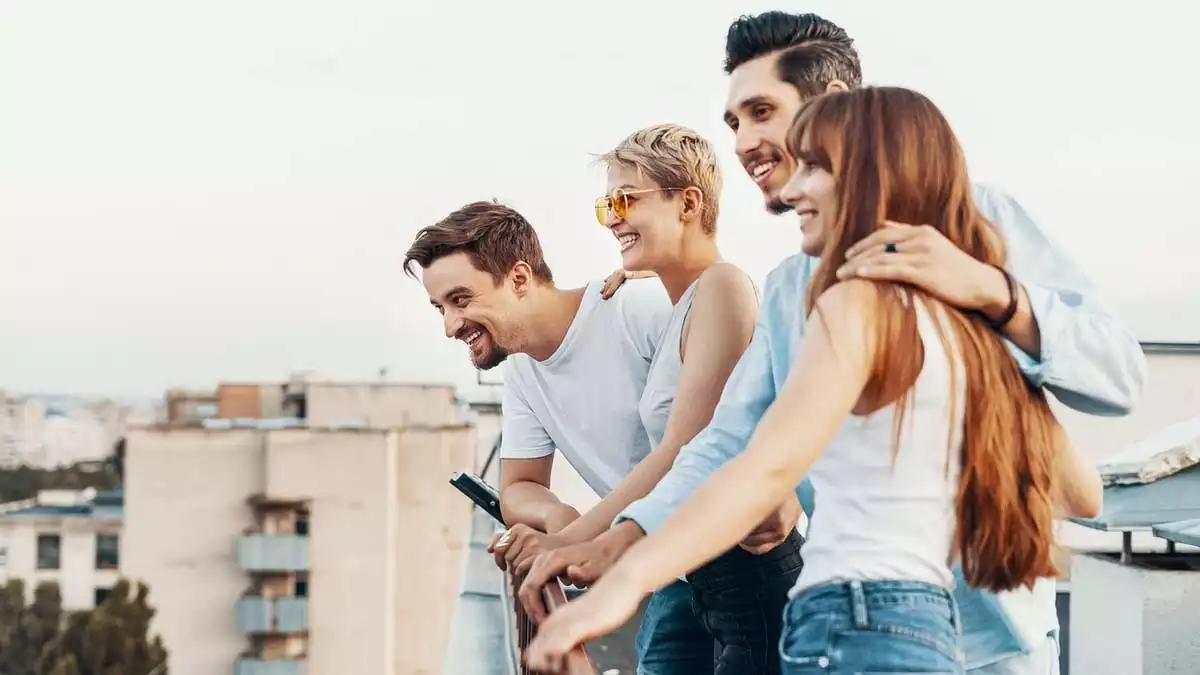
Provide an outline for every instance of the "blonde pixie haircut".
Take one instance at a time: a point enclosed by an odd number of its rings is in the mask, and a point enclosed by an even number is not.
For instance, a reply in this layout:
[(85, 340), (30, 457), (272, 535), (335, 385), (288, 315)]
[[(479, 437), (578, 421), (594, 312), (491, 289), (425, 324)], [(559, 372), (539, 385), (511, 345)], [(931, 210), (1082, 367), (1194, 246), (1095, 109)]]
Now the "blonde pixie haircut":
[(703, 194), (704, 199), (701, 213), (701, 227), (706, 234), (715, 233), (718, 216), (719, 197), (722, 187), (722, 179), (715, 152), (709, 142), (695, 131), (680, 125), (667, 123), (648, 127), (635, 132), (623, 140), (612, 150), (599, 157), (598, 161), (608, 167), (615, 165), (634, 169), (657, 184), (661, 188), (678, 188), (697, 187)]

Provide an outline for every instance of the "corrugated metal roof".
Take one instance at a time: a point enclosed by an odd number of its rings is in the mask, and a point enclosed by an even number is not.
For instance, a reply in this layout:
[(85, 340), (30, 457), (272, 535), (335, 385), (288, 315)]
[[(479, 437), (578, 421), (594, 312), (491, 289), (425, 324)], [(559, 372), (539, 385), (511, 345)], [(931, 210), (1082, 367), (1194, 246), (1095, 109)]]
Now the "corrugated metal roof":
[(1156, 536), (1182, 544), (1200, 547), (1200, 518), (1190, 520), (1166, 524), (1154, 527), (1153, 532)]
[(1196, 465), (1200, 463), (1200, 417), (1195, 417), (1166, 427), (1126, 447), (1103, 462), (1099, 468), (1106, 485), (1150, 483)]
[(1200, 518), (1200, 464), (1150, 483), (1133, 485), (1112, 485), (1105, 488), (1103, 510), (1100, 516), (1094, 519), (1070, 519), (1078, 524), (1095, 529), (1111, 531), (1126, 531), (1149, 530), (1152, 526)]

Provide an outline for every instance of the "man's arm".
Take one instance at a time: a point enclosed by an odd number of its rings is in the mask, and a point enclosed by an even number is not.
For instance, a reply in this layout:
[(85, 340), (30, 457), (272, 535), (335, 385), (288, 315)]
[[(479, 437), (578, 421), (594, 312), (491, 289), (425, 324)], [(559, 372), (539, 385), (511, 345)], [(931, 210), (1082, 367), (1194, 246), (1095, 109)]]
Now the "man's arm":
[(1102, 300), (1090, 281), (1064, 251), (1048, 238), (1019, 203), (1009, 195), (990, 187), (978, 186), (976, 198), (982, 211), (1003, 233), (1008, 247), (1009, 270), (1023, 286), (1040, 336), (1040, 354), (1031, 355), (1010, 342), (1010, 349), (1031, 384), (1046, 387), (1064, 404), (1081, 412), (1099, 415), (1117, 416), (1128, 414), (1140, 397), (1146, 375), (1146, 360), (1137, 339)]
[(500, 487), (501, 510), (508, 527), (524, 524), (544, 532), (561, 530), (578, 513), (563, 503), (549, 490), (555, 447), (548, 434), (530, 407), (522, 391), (522, 380), (513, 368), (507, 368), (502, 401), (503, 423), (501, 441)]
[(753, 336), (758, 303), (755, 289), (746, 274), (733, 265), (719, 264), (700, 277), (689, 315), (682, 348), (684, 360), (663, 439), (610, 494), (580, 518), (560, 532), (559, 537), (566, 544), (588, 541), (606, 531), (616, 516), (634, 501), (646, 495), (667, 473), (681, 448), (710, 422), (722, 390)]
[[(976, 186), (975, 199), (983, 214), (997, 226), (1006, 243), (1009, 270), (1017, 283), (1017, 313), (1000, 329), (1023, 373), (1033, 386), (1048, 388), (1063, 404), (1084, 413), (1115, 416), (1129, 413), (1140, 395), (1145, 378), (1146, 360), (1134, 336), (1099, 299), (1096, 290), (1064, 252), (1052, 243), (1014, 199), (994, 189)], [(994, 320), (1002, 315), (1011, 298), (1004, 274), (971, 257), (931, 227), (891, 223), (849, 248), (845, 265), (837, 271), (840, 279), (861, 278), (911, 283), (961, 309), (980, 311)]]

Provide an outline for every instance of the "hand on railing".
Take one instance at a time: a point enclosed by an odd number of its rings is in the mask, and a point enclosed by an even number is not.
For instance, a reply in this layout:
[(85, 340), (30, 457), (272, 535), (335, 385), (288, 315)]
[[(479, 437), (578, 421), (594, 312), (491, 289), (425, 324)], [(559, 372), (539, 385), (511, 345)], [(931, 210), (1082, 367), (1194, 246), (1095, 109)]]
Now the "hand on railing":
[[(517, 644), (521, 675), (528, 675), (534, 672), (526, 666), (524, 657), (525, 651), (537, 632), (537, 624), (529, 617), (517, 595), (517, 591), (521, 586), (524, 577), (514, 574), (510, 568), (506, 573), (506, 580), (510, 588), (517, 633)], [(544, 675), (597, 675), (583, 647), (577, 647), (566, 656), (564, 668), (556, 673), (547, 673)], [(542, 586), (542, 599), (548, 612), (552, 613), (567, 603), (564, 591), (560, 583), (555, 579)]]

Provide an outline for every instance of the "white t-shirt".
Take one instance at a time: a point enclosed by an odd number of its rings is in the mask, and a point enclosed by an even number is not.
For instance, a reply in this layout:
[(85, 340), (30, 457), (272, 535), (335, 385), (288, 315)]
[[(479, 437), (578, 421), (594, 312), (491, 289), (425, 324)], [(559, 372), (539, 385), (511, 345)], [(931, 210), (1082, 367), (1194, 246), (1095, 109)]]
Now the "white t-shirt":
[(524, 354), (512, 354), (504, 364), (502, 459), (528, 459), (549, 456), (557, 448), (592, 489), (603, 499), (651, 450), (638, 408), (656, 346), (671, 316), (672, 303), (657, 279), (628, 280), (607, 302), (599, 297), (603, 282), (593, 281), (586, 287), (581, 304), (560, 347), (541, 363)]

